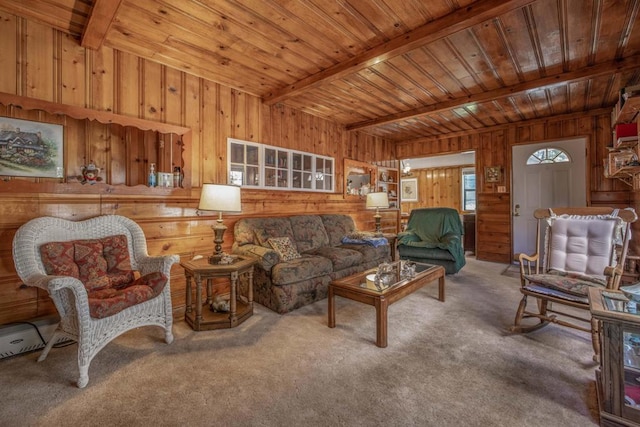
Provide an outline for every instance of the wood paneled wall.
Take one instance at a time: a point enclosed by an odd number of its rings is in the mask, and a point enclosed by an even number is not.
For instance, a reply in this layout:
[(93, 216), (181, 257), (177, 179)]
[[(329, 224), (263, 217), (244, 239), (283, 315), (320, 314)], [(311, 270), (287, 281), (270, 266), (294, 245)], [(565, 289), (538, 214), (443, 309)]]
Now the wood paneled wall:
[(460, 166), (452, 166), (435, 168), (419, 169), (413, 169), (407, 178), (416, 178), (418, 183), (418, 202), (402, 202), (402, 212), (408, 213), (413, 209), (431, 207), (451, 207), (463, 214), (462, 205), (462, 169), (470, 167), (474, 169), (475, 165), (464, 165)]
[[(213, 250), (212, 217), (196, 216), (199, 188), (203, 182), (227, 183), (226, 153), (228, 137), (260, 142), (334, 157), (336, 161), (336, 192), (332, 194), (254, 190), (242, 191), (243, 214), (224, 217), (228, 228), (223, 249), (230, 250), (234, 222), (242, 216), (281, 215), (326, 212), (351, 213), (361, 229), (373, 229), (372, 212), (364, 210), (364, 200), (343, 198), (343, 158), (370, 162), (476, 150), (477, 171), (483, 171), (485, 166), (503, 166), (505, 193), (499, 193), (497, 185), (484, 183), (483, 173), (478, 173), (477, 254), (478, 259), (508, 262), (511, 256), (510, 203), (510, 147), (515, 144), (578, 136), (589, 137), (590, 203), (623, 206), (630, 204), (629, 190), (621, 182), (603, 178), (602, 159), (611, 140), (609, 111), (604, 111), (502, 126), (476, 133), (460, 133), (396, 145), (358, 132), (348, 132), (341, 126), (282, 105), (266, 106), (257, 97), (109, 48), (92, 51), (81, 48), (75, 39), (39, 24), (9, 15), (2, 15), (0, 22), (0, 92), (100, 110), (192, 128), (191, 146), (184, 149), (192, 168), (187, 169), (193, 188), (168, 194), (139, 187), (116, 193), (101, 184), (89, 189), (78, 184), (56, 184), (51, 186), (35, 181), (36, 191), (26, 192), (13, 181), (0, 183), (0, 323), (29, 319), (55, 311), (46, 296), (32, 288), (24, 288), (16, 276), (11, 255), (11, 242), (17, 228), (29, 219), (46, 215), (77, 219), (112, 213), (125, 215), (140, 223), (146, 234), (151, 254), (177, 253), (185, 260), (196, 254), (208, 254)], [(121, 176), (132, 176), (147, 154), (143, 151), (129, 153), (125, 140), (121, 155), (112, 154), (100, 126), (86, 133), (91, 124), (70, 121), (64, 124), (68, 142), (72, 138), (65, 162), (68, 172), (88, 159), (106, 163)], [(180, 266), (172, 269), (172, 295), (176, 317), (184, 313), (184, 277)], [(8, 116), (21, 116), (19, 109), (13, 108), (1, 113)], [(385, 223), (394, 221), (394, 213), (385, 213)], [(43, 116), (36, 114), (30, 118), (37, 120)]]
[[(588, 204), (595, 205), (621, 207), (633, 206), (638, 210), (637, 202), (632, 202), (632, 193), (627, 185), (618, 180), (604, 178), (603, 163), (607, 153), (606, 147), (612, 145), (610, 114), (608, 108), (583, 114), (575, 114), (498, 126), (485, 131), (471, 134), (459, 132), (440, 138), (423, 139), (401, 143), (396, 148), (396, 155), (401, 159), (476, 150), (477, 188), (477, 258), (487, 260), (502, 262), (510, 262), (512, 258), (511, 227), (511, 174), (519, 172), (511, 170), (511, 147), (515, 145), (581, 137), (587, 137), (587, 181), (588, 189), (587, 200)], [(483, 170), (488, 166), (498, 166), (503, 168), (503, 178), (501, 183), (485, 183)], [(640, 250), (635, 236), (632, 246)], [(505, 192), (499, 192), (499, 186), (504, 186)]]
[[(0, 181), (0, 234), (0, 324), (28, 319), (55, 312), (45, 292), (23, 287), (15, 273), (11, 252), (11, 243), (18, 226), (33, 218), (48, 215), (71, 219), (82, 219), (104, 214), (122, 214), (140, 223), (146, 234), (151, 254), (175, 253), (186, 259), (213, 251), (212, 217), (196, 216), (200, 185), (205, 182), (227, 183), (227, 138), (232, 137), (334, 157), (336, 169), (336, 192), (332, 194), (257, 190), (242, 191), (242, 215), (226, 216), (225, 250), (230, 251), (235, 221), (244, 216), (283, 215), (326, 212), (351, 213), (361, 230), (374, 229), (372, 212), (364, 209), (364, 199), (343, 199), (343, 161), (345, 157), (369, 162), (394, 157), (393, 146), (383, 140), (363, 134), (347, 132), (342, 126), (281, 105), (266, 106), (257, 97), (109, 48), (92, 51), (81, 48), (75, 39), (34, 22), (3, 14), (0, 20), (0, 92), (174, 124), (192, 129), (191, 145), (183, 148), (191, 168), (186, 171), (193, 188), (177, 191), (163, 191), (142, 186), (130, 187), (48, 182), (40, 179)], [(107, 126), (92, 122), (2, 107), (0, 115), (42, 121), (55, 121), (65, 126), (67, 174), (77, 174), (80, 165), (90, 159), (109, 170), (115, 184), (138, 184), (146, 172), (151, 152), (138, 145), (132, 146), (130, 139), (111, 136)], [(178, 318), (184, 313), (185, 283), (182, 269), (177, 265), (172, 271), (172, 293), (175, 313)], [(385, 224), (395, 221), (395, 215), (385, 213)]]

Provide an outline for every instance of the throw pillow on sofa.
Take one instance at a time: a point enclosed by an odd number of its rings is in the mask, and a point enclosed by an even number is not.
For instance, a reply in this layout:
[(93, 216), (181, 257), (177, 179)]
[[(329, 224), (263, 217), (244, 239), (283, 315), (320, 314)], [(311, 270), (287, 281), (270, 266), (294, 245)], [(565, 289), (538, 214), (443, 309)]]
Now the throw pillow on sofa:
[(278, 237), (276, 238), (269, 238), (268, 241), (272, 247), (278, 254), (283, 261), (290, 261), (296, 259), (301, 258), (300, 254), (294, 246), (290, 238), (288, 237)]

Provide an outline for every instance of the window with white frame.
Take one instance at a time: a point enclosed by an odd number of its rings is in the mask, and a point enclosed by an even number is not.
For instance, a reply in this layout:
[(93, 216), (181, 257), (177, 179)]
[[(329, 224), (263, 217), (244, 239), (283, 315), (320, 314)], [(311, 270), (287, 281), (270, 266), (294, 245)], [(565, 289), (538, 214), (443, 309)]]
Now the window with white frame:
[(527, 160), (527, 165), (546, 164), (551, 163), (555, 163), (570, 162), (570, 158), (568, 154), (564, 150), (556, 148), (543, 148), (535, 151)]
[(235, 185), (262, 188), (286, 190), (333, 192), (335, 187), (335, 165), (334, 158), (246, 141), (228, 138), (228, 159), (229, 183)]
[(475, 168), (462, 168), (462, 203), (463, 211), (476, 211), (476, 179)]

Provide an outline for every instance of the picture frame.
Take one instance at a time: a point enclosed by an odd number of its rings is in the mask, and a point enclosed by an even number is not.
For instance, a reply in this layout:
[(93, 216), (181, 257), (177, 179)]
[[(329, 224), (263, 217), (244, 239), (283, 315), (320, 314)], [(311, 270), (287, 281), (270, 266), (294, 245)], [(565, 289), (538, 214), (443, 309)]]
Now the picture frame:
[(406, 178), (401, 180), (401, 202), (413, 202), (418, 201), (418, 187), (417, 178)]
[(4, 117), (0, 117), (0, 175), (9, 176), (53, 178), (64, 178), (64, 137), (62, 125), (31, 121)]
[(485, 182), (488, 183), (500, 183), (502, 180), (502, 168), (498, 166), (488, 166), (490, 167), (485, 167)]

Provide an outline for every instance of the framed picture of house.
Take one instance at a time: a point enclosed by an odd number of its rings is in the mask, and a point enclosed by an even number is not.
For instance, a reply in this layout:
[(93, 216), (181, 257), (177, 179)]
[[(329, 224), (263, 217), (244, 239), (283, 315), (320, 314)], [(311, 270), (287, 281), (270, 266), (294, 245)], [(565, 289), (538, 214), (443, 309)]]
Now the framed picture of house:
[(0, 117), (0, 175), (31, 177), (60, 178), (64, 177), (63, 162), (63, 126), (54, 124)]
[(401, 201), (406, 202), (418, 201), (418, 191), (417, 178), (407, 178), (401, 180)]
[(493, 166), (491, 167), (485, 167), (485, 182), (488, 183), (500, 183), (502, 180), (502, 172), (501, 167), (497, 166)]

